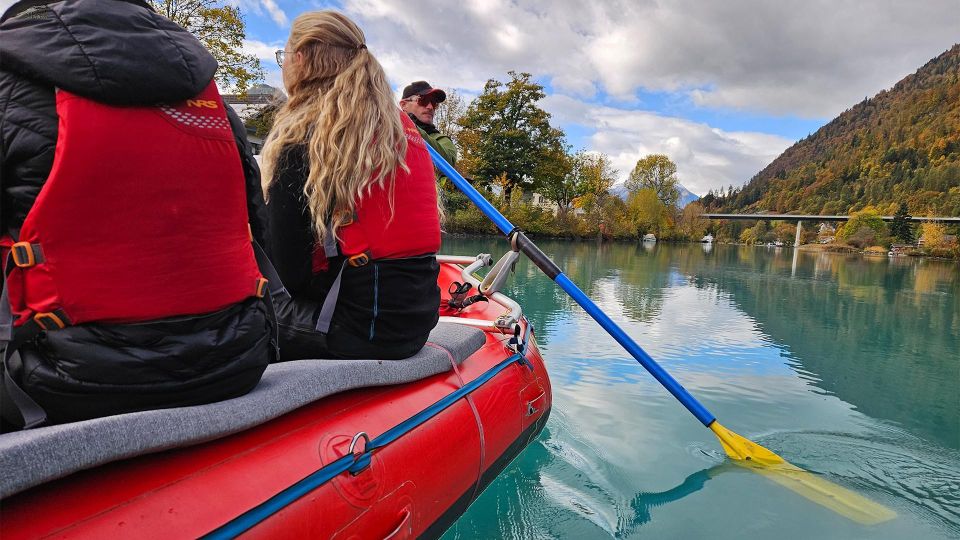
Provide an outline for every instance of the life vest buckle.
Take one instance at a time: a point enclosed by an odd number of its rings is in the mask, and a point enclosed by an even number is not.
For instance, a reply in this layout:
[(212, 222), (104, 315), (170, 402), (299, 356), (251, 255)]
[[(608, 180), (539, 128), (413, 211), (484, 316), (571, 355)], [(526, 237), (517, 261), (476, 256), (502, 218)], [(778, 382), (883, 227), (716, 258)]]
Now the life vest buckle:
[(256, 283), (255, 296), (259, 298), (263, 298), (265, 294), (266, 288), (266, 284), (267, 286), (269, 280), (263, 277), (259, 277)]
[(368, 254), (364, 252), (353, 256), (349, 257), (347, 261), (350, 266), (356, 267), (360, 267), (364, 266), (370, 262), (370, 258)]
[[(67, 324), (59, 315), (54, 312), (39, 312), (34, 315), (33, 319), (42, 329), (46, 331), (54, 329), (61, 329), (66, 328)], [(48, 322), (52, 323), (52, 326), (48, 325)]]
[[(19, 242), (12, 244), (10, 253), (14, 263), (17, 267), (24, 268), (28, 268), (36, 265), (38, 261), (35, 250), (35, 246), (29, 242)], [(36, 247), (39, 251), (39, 246)]]

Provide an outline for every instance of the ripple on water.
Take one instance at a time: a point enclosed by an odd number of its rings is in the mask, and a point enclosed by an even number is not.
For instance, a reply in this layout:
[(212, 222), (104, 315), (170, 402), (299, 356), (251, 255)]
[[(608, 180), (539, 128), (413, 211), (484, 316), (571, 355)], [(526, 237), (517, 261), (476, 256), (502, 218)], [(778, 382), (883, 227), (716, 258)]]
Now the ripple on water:
[(891, 507), (900, 512), (907, 512), (935, 526), (951, 536), (960, 536), (960, 452), (932, 445), (903, 433), (896, 437), (859, 437), (844, 433), (820, 432), (779, 432), (756, 440), (767, 447), (789, 448), (791, 453), (803, 457), (795, 459), (784, 455), (791, 462), (808, 470), (823, 474), (830, 480), (841, 484)]

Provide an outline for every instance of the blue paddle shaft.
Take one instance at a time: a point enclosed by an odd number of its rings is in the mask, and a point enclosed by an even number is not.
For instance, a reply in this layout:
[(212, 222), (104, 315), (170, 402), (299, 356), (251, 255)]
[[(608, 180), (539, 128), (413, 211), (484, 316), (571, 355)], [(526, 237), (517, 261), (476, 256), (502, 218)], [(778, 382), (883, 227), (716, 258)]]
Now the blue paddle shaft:
[[(659, 382), (691, 412), (704, 426), (709, 426), (716, 418), (651, 357), (608, 316), (574, 283), (535, 245), (524, 237), (518, 243), (521, 250), (529, 257), (596, 321)], [(427, 143), (427, 148), (436, 167), (446, 176), (507, 236), (516, 228), (432, 147)]]

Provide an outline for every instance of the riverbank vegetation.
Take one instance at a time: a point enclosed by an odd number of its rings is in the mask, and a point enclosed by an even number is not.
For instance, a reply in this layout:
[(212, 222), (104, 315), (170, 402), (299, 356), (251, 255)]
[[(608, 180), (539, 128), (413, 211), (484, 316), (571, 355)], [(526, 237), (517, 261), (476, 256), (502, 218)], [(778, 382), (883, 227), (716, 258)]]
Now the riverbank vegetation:
[[(640, 159), (630, 173), (622, 195), (610, 192), (620, 172), (612, 167), (610, 157), (602, 153), (573, 149), (567, 144), (564, 132), (550, 124), (551, 115), (539, 107), (539, 101), (545, 96), (543, 87), (532, 80), (529, 73), (510, 72), (507, 83), (492, 79), (486, 83), (483, 93), (466, 106), (456, 92), (450, 92), (447, 102), (438, 112), (438, 127), (455, 137), (460, 151), (457, 168), (514, 223), (530, 233), (556, 237), (623, 239), (637, 239), (652, 233), (659, 239), (700, 240), (708, 231), (709, 223), (701, 218), (702, 208), (696, 202), (682, 210), (677, 206), (680, 196), (676, 165), (666, 155), (654, 154)], [(451, 184), (443, 184), (441, 192), (447, 214), (446, 231), (462, 233), (496, 233), (485, 217)]]
[[(752, 244), (792, 245), (796, 237), (796, 223), (772, 221), (717, 221), (703, 218), (705, 202), (695, 201), (680, 209), (677, 168), (666, 154), (647, 155), (636, 163), (622, 189), (610, 191), (620, 173), (612, 167), (610, 157), (598, 152), (574, 151), (566, 144), (564, 131), (550, 125), (550, 115), (537, 105), (544, 96), (543, 88), (531, 80), (530, 74), (510, 72), (511, 81), (488, 80), (483, 93), (468, 105), (454, 91), (439, 114), (444, 128), (455, 135), (462, 155), (456, 167), (513, 223), (531, 234), (553, 237), (639, 240), (651, 234), (661, 241), (699, 241), (710, 233), (718, 242)], [(911, 223), (907, 202), (884, 206), (883, 211), (871, 205), (852, 212), (850, 221), (837, 228), (828, 227), (816, 228), (810, 222), (802, 233), (800, 242), (832, 245), (832, 250), (868, 250), (886, 253), (893, 247), (905, 254), (958, 257), (955, 239), (942, 224), (929, 223), (918, 226)], [(440, 186), (447, 217), (444, 230), (451, 233), (496, 234), (496, 228), (453, 185), (446, 183)], [(896, 219), (888, 226), (880, 216), (896, 214)], [(708, 207), (715, 209), (716, 197), (704, 199)], [(920, 247), (911, 246), (918, 237), (924, 239)]]

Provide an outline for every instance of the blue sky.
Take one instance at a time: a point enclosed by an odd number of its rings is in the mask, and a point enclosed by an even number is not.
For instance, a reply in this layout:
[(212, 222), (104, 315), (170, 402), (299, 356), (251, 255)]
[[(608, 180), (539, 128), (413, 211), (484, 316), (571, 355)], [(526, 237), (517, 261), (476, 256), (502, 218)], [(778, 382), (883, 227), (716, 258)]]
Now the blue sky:
[(948, 48), (960, 37), (960, 11), (957, 0), (876, 1), (810, 0), (802, 1), (610, 0), (587, 3), (577, 1), (441, 0), (344, 0), (340, 2), (285, 0), (230, 0), (242, 8), (247, 24), (246, 50), (262, 58), (269, 84), (279, 85), (279, 72), (271, 53), (284, 44), (292, 18), (304, 11), (335, 8), (347, 14), (364, 29), (369, 47), (383, 65), (396, 91), (413, 80), (425, 79), (438, 87), (455, 90), (468, 100), (477, 95), (488, 78), (507, 79), (507, 70), (529, 71), (549, 94), (542, 104), (575, 147), (609, 154), (623, 179), (636, 161), (648, 153), (667, 153), (677, 164), (681, 182), (698, 195), (723, 186), (743, 184), (791, 144), (811, 133), (851, 105), (890, 86)]

